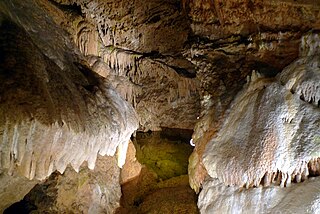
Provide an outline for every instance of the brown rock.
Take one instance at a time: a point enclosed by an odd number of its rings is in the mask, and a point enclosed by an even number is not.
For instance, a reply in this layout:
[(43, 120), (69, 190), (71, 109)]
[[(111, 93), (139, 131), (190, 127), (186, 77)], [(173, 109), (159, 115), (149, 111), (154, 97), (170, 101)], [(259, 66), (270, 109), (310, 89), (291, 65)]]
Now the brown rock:
[(138, 176), (139, 176), (140, 173), (142, 169), (142, 165), (140, 164), (136, 158), (136, 150), (133, 143), (130, 140), (130, 144), (129, 142), (126, 158), (126, 162), (122, 168), (121, 171), (121, 179), (120, 183), (123, 184), (130, 181), (131, 180)]
[(28, 203), (37, 208), (32, 213), (113, 213), (119, 204), (121, 194), (120, 183), (119, 185), (120, 170), (117, 165), (116, 157), (103, 157), (99, 156), (94, 170), (89, 170), (86, 164), (82, 165), (79, 174), (69, 167), (68, 167), (63, 175), (59, 173), (55, 173), (45, 181), (35, 187), (28, 193), (24, 199), (24, 203)]

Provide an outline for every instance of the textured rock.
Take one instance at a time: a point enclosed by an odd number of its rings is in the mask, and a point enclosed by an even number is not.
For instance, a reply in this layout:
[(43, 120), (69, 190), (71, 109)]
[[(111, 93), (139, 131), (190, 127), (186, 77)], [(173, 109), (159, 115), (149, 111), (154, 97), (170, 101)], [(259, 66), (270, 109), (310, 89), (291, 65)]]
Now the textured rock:
[[(59, 149), (52, 147), (53, 156), (45, 162), (37, 158), (48, 149), (35, 144), (40, 150), (25, 156), (32, 160), (25, 161), (20, 155), (24, 144), (2, 147), (1, 164), (6, 168), (4, 173), (14, 173), (17, 167), (30, 177), (43, 178), (56, 168), (62, 172), (69, 162), (76, 168), (86, 159), (92, 169), (97, 152), (113, 154), (119, 144), (119, 159), (122, 166), (128, 141), (129, 136), (137, 125), (134, 114), (128, 122), (126, 113), (134, 110), (129, 107), (122, 112), (123, 100), (115, 97), (113, 87), (125, 99), (130, 102), (138, 114), (140, 130), (160, 130), (164, 127), (195, 129), (192, 141), (195, 145), (194, 152), (189, 159), (189, 177), (192, 188), (199, 192), (201, 184), (207, 176), (217, 177), (226, 184), (254, 186), (273, 183), (288, 187), (291, 181), (300, 181), (300, 175), (318, 175), (318, 149), (317, 145), (319, 93), (318, 56), (314, 52), (319, 44), (316, 34), (302, 39), (304, 49), (298, 50), (302, 34), (320, 29), (319, 0), (305, 1), (282, 0), (278, 1), (246, 0), (215, 1), (203, 0), (128, 1), (100, 0), (89, 1), (81, 0), (31, 0), (25, 1), (11, 0), (0, 2), (1, 11), (6, 15), (0, 21), (12, 20), (23, 34), (16, 34), (14, 29), (0, 31), (5, 37), (2, 44), (4, 48), (1, 64), (2, 68), (9, 70), (16, 65), (29, 70), (45, 71), (38, 74), (21, 72), (23, 78), (13, 79), (16, 83), (22, 79), (28, 83), (20, 91), (30, 91), (36, 96), (31, 103), (26, 102), (21, 105), (36, 108), (48, 105), (50, 109), (40, 111), (28, 118), (35, 118), (21, 125), (36, 124), (35, 128), (48, 136), (38, 135), (43, 145), (48, 142), (57, 130), (66, 135), (64, 142)], [(15, 127), (3, 119), (3, 133), (13, 133), (9, 137), (5, 135), (2, 140), (15, 142), (20, 126)], [(111, 139), (99, 145), (112, 145), (109, 149), (91, 145), (80, 145), (85, 150), (79, 150), (78, 140), (102, 142), (101, 132)], [(4, 81), (3, 90), (10, 89), (8, 95), (0, 96), (0, 105), (11, 96), (26, 101), (19, 91), (11, 91), (10, 84)], [(52, 73), (59, 77), (58, 89), (63, 96), (55, 96), (47, 86), (52, 82)], [(84, 152), (77, 157), (64, 153), (65, 149)], [(87, 73), (91, 69), (109, 81), (107, 88), (102, 78)], [(276, 79), (255, 79), (260, 75), (265, 78), (273, 78), (290, 64)], [(251, 83), (244, 86), (247, 77), (253, 71)], [(44, 120), (50, 121), (40, 130), (38, 123)], [(52, 158), (56, 159), (51, 170), (46, 169)], [(100, 124), (114, 123), (110, 129), (104, 126), (99, 130)], [(1, 79), (13, 80), (10, 76), (0, 75)], [(249, 155), (243, 148), (255, 148)], [(238, 111), (247, 113), (243, 119), (238, 115)], [(153, 206), (152, 201), (146, 198), (146, 204)], [(113, 98), (116, 105), (105, 102)], [(227, 157), (216, 151), (229, 152)], [(137, 185), (129, 175), (129, 183)], [(242, 94), (236, 97), (241, 88), (245, 88)], [(35, 91), (31, 83), (38, 83)], [(109, 111), (105, 111), (105, 105), (111, 106)], [(14, 54), (8, 54), (13, 45)], [(11, 39), (22, 42), (6, 42)], [(234, 171), (237, 176), (229, 177)], [(148, 211), (141, 206), (138, 210)], [(146, 173), (148, 179), (154, 176)], [(234, 133), (233, 137), (224, 133)], [(29, 166), (19, 166), (22, 162)], [(21, 59), (12, 56), (21, 55)], [(252, 126), (248, 121), (255, 122)], [(232, 150), (239, 150), (238, 154)], [(97, 103), (99, 107), (93, 108)]]
[[(205, 147), (208, 141), (217, 134), (222, 125), (228, 109), (233, 99), (245, 83), (246, 76), (250, 74), (254, 68), (266, 76), (274, 76), (299, 56), (299, 45), (302, 34), (312, 29), (319, 29), (319, 1), (259, 1), (232, 0), (227, 2), (203, 0), (184, 0), (183, 4), (189, 15), (193, 36), (189, 41), (190, 47), (184, 51), (184, 56), (197, 66), (197, 78), (199, 82), (199, 91), (201, 98), (201, 113), (192, 139), (196, 146), (191, 165), (189, 172), (195, 175), (202, 175), (206, 173), (201, 166), (201, 158)], [(197, 189), (200, 185), (202, 179), (195, 177), (190, 177), (192, 185)]]
[[(56, 1), (60, 3), (49, 3), (39, 0), (43, 8), (54, 18), (55, 22), (68, 31), (72, 39), (84, 55), (88, 55), (87, 59), (92, 69), (100, 75), (107, 78), (121, 95), (134, 106), (139, 116), (140, 130), (146, 131), (151, 130), (159, 130), (163, 127), (190, 129), (194, 127), (200, 107), (195, 70), (195, 66), (179, 53), (188, 33), (188, 21), (183, 11), (174, 10), (181, 4), (179, 2), (171, 1), (166, 2), (160, 1), (143, 2), (139, 1), (117, 3), (112, 1), (106, 2), (98, 1), (87, 3), (83, 1)], [(149, 17), (155, 17), (155, 23), (148, 23)], [(129, 17), (135, 17), (142, 22), (133, 22)], [(136, 39), (136, 33), (141, 34), (141, 39)], [(173, 28), (176, 33), (171, 35)], [(117, 28), (119, 24), (124, 26)], [(170, 22), (172, 18), (176, 21)], [(165, 39), (171, 37), (170, 41)], [(182, 20), (183, 16), (186, 21)]]
[(99, 156), (94, 170), (89, 170), (86, 164), (82, 164), (79, 174), (69, 167), (63, 174), (57, 173), (52, 174), (48, 179), (35, 187), (27, 194), (21, 203), (34, 207), (33, 213), (91, 213), (95, 214), (100, 213), (114, 213), (115, 209), (119, 206), (121, 191), (119, 181), (120, 170), (117, 165), (116, 157), (103, 157)]
[(123, 195), (121, 199), (121, 207), (115, 212), (119, 214), (149, 213), (190, 213), (194, 214), (199, 213), (196, 204), (197, 197), (190, 187), (188, 180), (188, 176), (184, 175), (168, 179), (160, 182), (156, 174), (152, 172), (145, 167), (143, 167), (138, 177), (122, 185), (122, 189)]
[(143, 202), (140, 206), (139, 213), (162, 214), (170, 213), (175, 214), (195, 214), (199, 213), (197, 208), (194, 204), (196, 200), (195, 195), (191, 188), (190, 189), (187, 184), (186, 186), (171, 187), (167, 188), (163, 188), (147, 196)]
[[(199, 98), (196, 79), (184, 76), (174, 65), (180, 63), (175, 61), (171, 62), (172, 57), (158, 58), (145, 57), (144, 55), (117, 49), (109, 50), (105, 49), (101, 56), (103, 60), (108, 66), (104, 65), (100, 62), (91, 63), (97, 72), (106, 76), (110, 79), (113, 79), (112, 84), (123, 97), (133, 105), (139, 117), (140, 127), (139, 129), (144, 131), (153, 130), (159, 130), (163, 127), (186, 129), (193, 129), (199, 110)], [(190, 73), (185, 71), (187, 76)], [(174, 64), (172, 66), (166, 62)], [(183, 66), (188, 67), (185, 64)]]
[[(118, 145), (122, 145), (125, 156), (126, 147), (131, 134), (137, 127), (136, 118), (132, 108), (110, 87), (86, 67), (79, 63), (80, 59), (73, 55), (69, 48), (57, 45), (54, 39), (59, 36), (63, 36), (62, 32), (57, 31), (55, 36), (52, 36), (53, 41), (47, 41), (44, 54), (38, 49), (43, 47), (43, 41), (37, 37), (24, 31), (21, 27), (28, 27), (31, 21), (35, 21), (33, 29), (40, 34), (55, 27), (49, 20), (44, 20), (25, 18), (20, 27), (4, 18), (1, 25), (3, 29), (1, 38), (3, 42), (1, 50), (2, 61), (1, 78), (1, 120), (1, 168), (10, 172), (17, 169), (23, 175), (31, 179), (43, 179), (56, 169), (63, 172), (69, 162), (77, 170), (85, 159), (89, 162), (89, 167), (93, 168), (97, 154), (106, 155), (114, 155)], [(11, 4), (1, 3), (2, 11), (11, 11)], [(14, 3), (20, 5), (25, 11), (31, 8), (27, 3)], [(11, 15), (16, 19), (21, 16), (21, 11), (15, 10)], [(48, 29), (42, 30), (40, 23), (47, 21)], [(36, 12), (32, 9), (31, 14)], [(42, 14), (40, 8), (38, 13)]]
[[(207, 145), (203, 157), (203, 163), (211, 178), (206, 181), (200, 194), (198, 203), (201, 213), (223, 212), (228, 213), (238, 212), (243, 213), (252, 213), (295, 212), (319, 213), (319, 178), (312, 178), (310, 182), (308, 178), (320, 175), (320, 123), (319, 96), (320, 92), (319, 46), (319, 34), (308, 34), (302, 38), (300, 58), (286, 68), (275, 78), (261, 78), (259, 73), (253, 72), (251, 78), (248, 77), (248, 83), (234, 100), (223, 125), (216, 136), (211, 139)], [(249, 190), (242, 189), (246, 188), (257, 187)], [(286, 187), (282, 189), (277, 186)]]
[(271, 29), (274, 31), (285, 31), (309, 29), (311, 28), (320, 27), (319, 19), (319, 15), (317, 11), (320, 5), (319, 0), (311, 1), (313, 0), (305, 1), (283, 0), (278, 1), (248, 0), (217, 1), (203, 0), (183, 0), (185, 8), (189, 9), (189, 14), (191, 18), (191, 26), (195, 34), (205, 36), (211, 39), (218, 39), (235, 34), (244, 36), (256, 32), (262, 32)]
[[(186, 17), (186, 13), (181, 9), (179, 0), (165, 0), (167, 1), (154, 0), (146, 2), (141, 0), (130, 1), (126, 0), (119, 2), (110, 0), (106, 1), (97, 0), (88, 2), (83, 0), (54, 0), (57, 2), (70, 5), (75, 4), (81, 6), (83, 12), (87, 14), (95, 24), (99, 32), (99, 34), (104, 46), (114, 46), (139, 52), (146, 52), (157, 51), (161, 53), (173, 53), (182, 48), (184, 43), (187, 39), (189, 27)], [(166, 45), (157, 45), (165, 42)]]
[(0, 213), (3, 213), (5, 209), (11, 205), (13, 203), (22, 199), (37, 183), (37, 181), (31, 181), (25, 177), (13, 175), (8, 175), (5, 173), (1, 173), (0, 176), (0, 181), (1, 179), (0, 186), (1, 191), (0, 196), (1, 201), (0, 208)]
[(320, 205), (319, 197), (320, 183), (319, 178), (314, 178), (298, 184), (294, 184), (289, 188), (282, 188), (278, 186), (273, 186), (266, 188), (260, 187), (246, 190), (235, 187), (228, 187), (221, 183), (216, 179), (205, 181), (203, 187), (203, 191), (199, 194), (198, 205), (201, 213), (260, 213), (264, 214), (271, 213), (319, 213)]
[[(15, 184), (18, 187), (15, 200), (19, 200), (30, 186), (29, 184), (23, 189), (19, 187), (24, 178), (39, 180), (43, 180), (56, 170), (63, 173), (69, 163), (77, 172), (82, 162), (87, 161), (90, 169), (94, 168), (97, 155), (114, 155), (118, 147), (118, 154), (119, 166), (123, 165), (129, 139), (134, 130), (139, 126), (134, 110), (112, 87), (107, 81), (96, 75), (90, 70), (77, 50), (63, 30), (57, 25), (32, 1), (0, 1), (0, 38), (1, 42), (0, 49), (0, 168), (2, 175), (1, 183), (14, 189)], [(9, 203), (4, 198), (0, 206), (3, 210)], [(15, 175), (10, 179), (6, 179), (7, 175)], [(9, 193), (12, 189), (7, 188)]]
[[(140, 162), (138, 166), (136, 162), (127, 162), (121, 173), (129, 171), (126, 167), (130, 168), (130, 172), (134, 172), (139, 171), (139, 173), (122, 183), (122, 191), (121, 206), (116, 212), (125, 214), (132, 213), (199, 213), (196, 204), (196, 195), (189, 186), (187, 171), (187, 159), (192, 150), (191, 146), (185, 143), (186, 140), (188, 144), (190, 136), (190, 131), (186, 130), (166, 129), (161, 132), (149, 133), (137, 133), (134, 139), (134, 144), (137, 150), (136, 159)], [(130, 160), (133, 154), (127, 157)], [(140, 163), (145, 165), (140, 166)]]
[(140, 164), (136, 158), (136, 150), (134, 145), (130, 140), (128, 147), (126, 159), (126, 163), (124, 165), (121, 170), (121, 179), (120, 183), (122, 184), (128, 182), (138, 176), (139, 176), (140, 173), (142, 169), (142, 165)]
[[(320, 174), (320, 169), (316, 159), (320, 157), (319, 151), (320, 123), (320, 112), (319, 108), (320, 92), (320, 70), (318, 66), (319, 59), (314, 50), (302, 51), (305, 55), (284, 70), (279, 76), (278, 82), (273, 82), (273, 79), (267, 79), (256, 77), (257, 74), (253, 73), (250, 82), (234, 101), (230, 109), (230, 113), (218, 134), (207, 146), (203, 159), (204, 164), (210, 176), (216, 178), (228, 185), (251, 186), (268, 185), (273, 181), (278, 180), (282, 186), (290, 185), (291, 181), (299, 181), (307, 177), (309, 173)], [(318, 35), (310, 35), (301, 40), (319, 41)], [(284, 85), (279, 84), (280, 80)]]

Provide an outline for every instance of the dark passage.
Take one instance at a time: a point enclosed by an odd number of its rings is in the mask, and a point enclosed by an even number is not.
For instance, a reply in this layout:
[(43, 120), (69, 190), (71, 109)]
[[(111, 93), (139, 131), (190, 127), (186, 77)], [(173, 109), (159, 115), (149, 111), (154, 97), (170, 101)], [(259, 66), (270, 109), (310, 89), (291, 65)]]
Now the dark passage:
[(122, 184), (122, 193), (121, 206), (116, 213), (121, 214), (150, 213), (163, 214), (173, 213), (182, 214), (188, 214), (199, 213), (197, 206), (197, 196), (193, 190), (189, 187), (188, 168), (188, 159), (194, 148), (189, 144), (192, 134), (192, 130), (166, 129), (160, 132), (137, 133), (136, 137), (132, 139), (134, 143), (136, 151), (136, 159), (143, 165), (139, 175), (132, 180)]

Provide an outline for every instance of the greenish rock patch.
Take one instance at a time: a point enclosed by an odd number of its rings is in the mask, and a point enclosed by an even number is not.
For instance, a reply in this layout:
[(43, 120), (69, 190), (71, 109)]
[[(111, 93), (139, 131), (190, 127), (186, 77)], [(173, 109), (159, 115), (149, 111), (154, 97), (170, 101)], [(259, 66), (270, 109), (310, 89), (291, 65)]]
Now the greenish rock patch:
[[(136, 137), (133, 141), (135, 145), (136, 149), (136, 156), (139, 162), (147, 166), (147, 167), (158, 175), (159, 179), (164, 180), (174, 177), (187, 174), (188, 164), (188, 158), (192, 152), (193, 148), (188, 142), (191, 138), (191, 133), (184, 130), (177, 130), (166, 130), (161, 132), (143, 133), (137, 133)], [(185, 137), (180, 137), (183, 135)]]

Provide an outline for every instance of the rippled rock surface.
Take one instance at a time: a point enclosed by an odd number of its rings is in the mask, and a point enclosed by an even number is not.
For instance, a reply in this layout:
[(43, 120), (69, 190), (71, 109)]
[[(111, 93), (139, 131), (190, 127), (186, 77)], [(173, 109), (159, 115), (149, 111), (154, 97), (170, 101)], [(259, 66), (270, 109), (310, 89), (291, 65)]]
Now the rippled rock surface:
[(55, 170), (63, 173), (69, 163), (77, 172), (82, 162), (87, 161), (90, 169), (94, 168), (97, 155), (115, 155), (118, 147), (119, 166), (123, 165), (127, 147), (131, 134), (138, 126), (137, 118), (133, 109), (113, 88), (108, 82), (94, 74), (83, 60), (81, 55), (72, 44), (65, 32), (54, 23), (50, 17), (32, 1), (0, 1), (1, 16), (0, 49), (0, 84), (0, 174), (23, 176), (31, 180), (43, 180)]
[[(237, 208), (243, 212), (268, 213), (278, 208), (280, 212), (296, 212), (297, 207), (311, 213), (319, 212), (317, 197), (317, 192), (313, 192), (309, 197), (300, 198), (300, 194), (294, 194), (295, 190), (305, 195), (309, 188), (319, 189), (318, 178), (305, 183), (307, 189), (302, 191), (304, 185), (291, 183), (299, 183), (311, 177), (320, 175), (320, 116), (319, 101), (320, 87), (319, 50), (318, 46), (319, 34), (310, 34), (302, 38), (300, 58), (285, 69), (275, 78), (262, 78), (254, 72), (243, 90), (238, 94), (231, 107), (228, 115), (219, 133), (207, 144), (203, 157), (203, 163), (210, 177), (217, 180), (206, 181), (198, 203), (203, 213), (216, 211), (223, 212), (232, 212)], [(256, 207), (257, 200), (268, 201), (277, 201), (274, 206), (264, 205)], [(216, 200), (221, 200), (232, 205), (229, 209), (222, 208)], [(234, 192), (240, 188), (254, 188), (254, 190), (243, 190), (239, 193)], [(232, 187), (224, 187), (222, 191), (217, 191), (222, 185), (216, 182)], [(297, 204), (291, 204), (292, 197), (296, 197)], [(265, 190), (261, 186), (271, 186)], [(212, 197), (212, 191), (215, 191), (216, 196)], [(278, 186), (287, 188), (279, 190)], [(245, 203), (245, 201), (252, 201), (252, 203)], [(257, 196), (260, 193), (261, 199)]]

